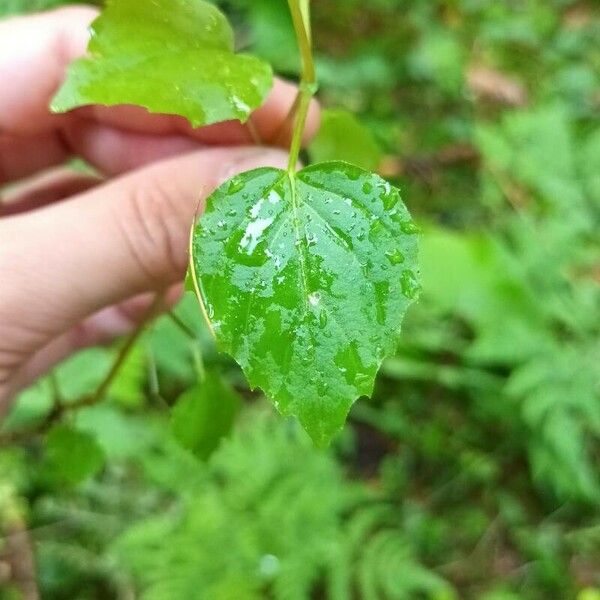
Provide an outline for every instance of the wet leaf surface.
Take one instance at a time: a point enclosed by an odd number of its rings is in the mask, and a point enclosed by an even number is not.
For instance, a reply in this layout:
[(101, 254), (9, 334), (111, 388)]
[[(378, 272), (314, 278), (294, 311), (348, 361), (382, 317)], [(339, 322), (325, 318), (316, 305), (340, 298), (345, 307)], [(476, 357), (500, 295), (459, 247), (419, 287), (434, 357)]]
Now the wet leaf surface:
[(270, 66), (255, 57), (234, 53), (233, 32), (225, 16), (213, 5), (203, 1), (163, 0), (144, 2), (137, 0), (110, 0), (102, 15), (93, 23), (88, 57), (77, 60), (69, 68), (67, 80), (52, 102), (52, 111), (64, 112), (79, 106), (91, 104), (115, 105), (130, 104), (143, 106), (152, 112), (182, 115), (196, 127), (227, 120), (246, 121), (252, 110), (261, 105), (272, 86), (272, 72)]
[(417, 230), (396, 189), (381, 178), (344, 162), (332, 162), (311, 166), (294, 175), (270, 167), (242, 174), (222, 186), (208, 199), (206, 212), (195, 229), (192, 248), (194, 273), (198, 292), (221, 349), (232, 355), (241, 365), (251, 385), (263, 389), (282, 414), (297, 416), (315, 441), (323, 445), (342, 427), (351, 405), (358, 397), (371, 394), (375, 377), (382, 360), (394, 351), (405, 309), (418, 297)]

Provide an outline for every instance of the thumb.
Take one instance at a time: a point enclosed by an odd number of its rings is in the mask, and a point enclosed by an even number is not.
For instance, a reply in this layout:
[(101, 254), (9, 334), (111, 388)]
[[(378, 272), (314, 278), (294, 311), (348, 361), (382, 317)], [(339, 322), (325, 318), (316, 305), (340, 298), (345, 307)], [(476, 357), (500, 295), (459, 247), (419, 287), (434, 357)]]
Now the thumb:
[[(3, 347), (17, 346), (25, 354), (33, 352), (92, 313), (142, 292), (163, 289), (182, 278), (187, 265), (189, 232), (199, 200), (203, 209), (205, 198), (221, 183), (235, 174), (261, 166), (285, 167), (286, 155), (281, 151), (252, 148), (204, 150), (156, 164), (48, 208), (0, 221), (0, 278), (2, 290), (0, 297), (0, 335)], [(24, 341), (11, 343), (10, 338), (16, 337)]]

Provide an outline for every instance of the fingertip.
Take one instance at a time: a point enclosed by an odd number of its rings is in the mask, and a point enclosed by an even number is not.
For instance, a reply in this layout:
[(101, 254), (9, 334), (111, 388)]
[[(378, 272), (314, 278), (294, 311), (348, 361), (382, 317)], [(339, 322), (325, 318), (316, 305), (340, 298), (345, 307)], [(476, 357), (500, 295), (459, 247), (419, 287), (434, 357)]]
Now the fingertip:
[[(298, 85), (281, 79), (276, 79), (272, 90), (264, 105), (253, 114), (252, 119), (263, 141), (267, 143), (283, 147), (289, 146), (293, 132), (292, 110), (298, 95)], [(312, 100), (303, 138), (304, 143), (310, 142), (318, 130), (320, 122), (320, 107), (317, 100)]]

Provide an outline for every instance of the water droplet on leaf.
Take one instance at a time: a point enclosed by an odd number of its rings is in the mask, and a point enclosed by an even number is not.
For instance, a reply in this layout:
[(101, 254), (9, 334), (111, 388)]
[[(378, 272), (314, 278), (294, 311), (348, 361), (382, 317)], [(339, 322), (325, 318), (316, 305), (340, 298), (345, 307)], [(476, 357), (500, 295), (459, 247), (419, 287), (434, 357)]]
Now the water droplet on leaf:
[(240, 177), (233, 177), (230, 181), (227, 192), (229, 195), (233, 195), (239, 193), (245, 186), (244, 180)]
[(401, 286), (402, 292), (404, 296), (411, 300), (416, 298), (420, 291), (420, 287), (415, 275), (411, 270), (406, 270), (402, 273), (401, 280)]
[(409, 221), (404, 221), (406, 222), (401, 223), (400, 227), (402, 232), (409, 235), (416, 234), (420, 231), (418, 227), (413, 222)]
[(399, 249), (395, 249), (390, 251), (386, 252), (386, 256), (392, 265), (397, 265), (403, 263), (405, 260), (405, 256)]

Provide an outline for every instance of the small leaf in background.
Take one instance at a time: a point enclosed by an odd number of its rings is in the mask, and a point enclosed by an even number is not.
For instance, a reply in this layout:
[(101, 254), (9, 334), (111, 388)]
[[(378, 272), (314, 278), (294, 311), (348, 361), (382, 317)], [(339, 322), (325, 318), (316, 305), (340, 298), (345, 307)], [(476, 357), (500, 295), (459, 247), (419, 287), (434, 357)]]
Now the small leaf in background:
[(106, 9), (93, 24), (88, 57), (77, 60), (69, 69), (67, 80), (52, 102), (52, 111), (64, 112), (79, 106), (91, 104), (115, 105), (126, 104), (140, 105), (152, 112), (182, 115), (196, 127), (227, 120), (246, 121), (253, 109), (261, 105), (272, 86), (272, 72), (270, 66), (255, 57), (235, 54), (233, 32), (225, 16), (212, 4), (199, 0), (155, 0), (149, 3), (136, 0), (109, 0)]
[(102, 449), (109, 461), (137, 458), (139, 459), (153, 447), (161, 446), (164, 438), (163, 432), (161, 428), (162, 422), (154, 418), (149, 418), (148, 411), (141, 411), (135, 415), (124, 411), (119, 407), (104, 403), (80, 410), (75, 416), (75, 424), (78, 430), (91, 435)]
[(247, 16), (249, 26), (252, 32), (252, 51), (262, 58), (268, 61), (279, 73), (294, 74), (299, 73), (300, 63), (292, 20), (288, 8), (286, 0), (251, 0), (251, 8)]
[(343, 425), (349, 409), (358, 396), (370, 395), (381, 361), (395, 351), (404, 312), (419, 294), (416, 229), (398, 191), (382, 178), (344, 162), (332, 162), (309, 167), (292, 176), (283, 170), (264, 168), (242, 174), (220, 187), (208, 200), (206, 212), (195, 229), (193, 243), (193, 267), (199, 293), (221, 349), (232, 355), (242, 367), (251, 385), (263, 389), (283, 415), (296, 415), (317, 444), (326, 444)]
[(217, 374), (208, 372), (203, 381), (185, 392), (178, 400), (172, 412), (171, 427), (174, 436), (182, 446), (191, 451), (197, 456), (204, 460), (208, 458), (218, 446), (222, 439), (230, 433), (241, 405), (241, 399)]
[(343, 110), (324, 110), (321, 127), (317, 136), (309, 147), (309, 153), (313, 162), (322, 162), (332, 160), (342, 160), (356, 165), (367, 170), (377, 170), (382, 158), (382, 152), (372, 133), (350, 112)]
[(104, 452), (92, 435), (63, 424), (55, 427), (48, 434), (46, 440), (46, 457), (49, 474), (56, 479), (70, 485), (75, 485), (94, 475), (103, 467), (105, 459)]
[(408, 55), (407, 66), (410, 73), (415, 80), (432, 81), (439, 87), (439, 91), (452, 96), (459, 96), (462, 92), (465, 81), (466, 59), (467, 54), (456, 35), (449, 30), (432, 28), (426, 32)]

